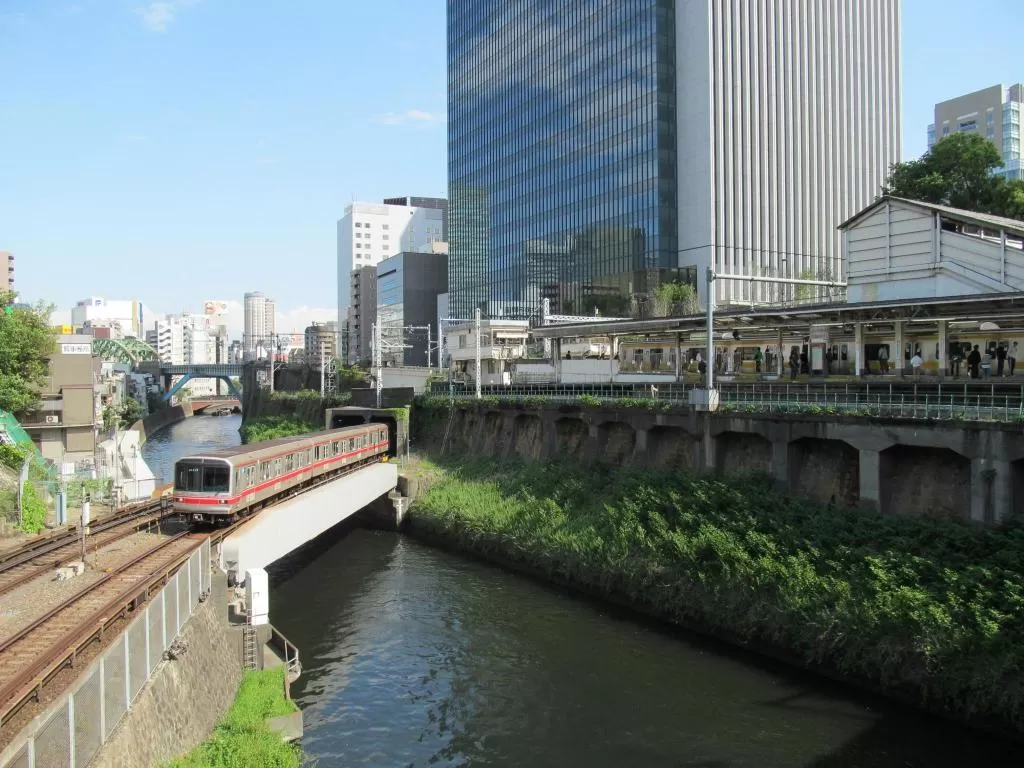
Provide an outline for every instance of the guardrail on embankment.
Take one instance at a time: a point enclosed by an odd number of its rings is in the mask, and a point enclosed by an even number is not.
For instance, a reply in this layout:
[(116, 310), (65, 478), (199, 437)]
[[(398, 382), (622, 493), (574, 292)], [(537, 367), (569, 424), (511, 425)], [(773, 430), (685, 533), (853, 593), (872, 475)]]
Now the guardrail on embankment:
[[(173, 572), (153, 573), (133, 590), (135, 597), (118, 600), (118, 606), (111, 606), (111, 616), (118, 607), (121, 612), (135, 604), (148, 589), (166, 579), (163, 588), (143, 604), (135, 607), (135, 617), (121, 636), (84, 670), (76, 681), (21, 730), (0, 755), (0, 768), (49, 768), (53, 766), (86, 766), (107, 740), (188, 620), (211, 588), (211, 542), (208, 537), (182, 561), (174, 565)], [(102, 633), (102, 625), (95, 630)]]

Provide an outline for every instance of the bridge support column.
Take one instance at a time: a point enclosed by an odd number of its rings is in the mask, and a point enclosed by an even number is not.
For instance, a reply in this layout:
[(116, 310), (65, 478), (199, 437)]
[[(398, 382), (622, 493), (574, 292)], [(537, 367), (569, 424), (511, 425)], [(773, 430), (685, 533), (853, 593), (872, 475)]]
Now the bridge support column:
[(774, 441), (772, 444), (772, 473), (776, 486), (780, 489), (785, 490), (789, 488), (791, 482), (790, 471), (789, 451), (790, 447), (788, 441)]
[(881, 493), (880, 452), (876, 450), (860, 449), (859, 454), (859, 498), (860, 504), (866, 507), (872, 506), (882, 512)]
[(971, 460), (971, 521), (975, 523), (993, 524), (1001, 522), (1012, 514), (1013, 488), (1011, 465), (1008, 461), (985, 458), (976, 458)]

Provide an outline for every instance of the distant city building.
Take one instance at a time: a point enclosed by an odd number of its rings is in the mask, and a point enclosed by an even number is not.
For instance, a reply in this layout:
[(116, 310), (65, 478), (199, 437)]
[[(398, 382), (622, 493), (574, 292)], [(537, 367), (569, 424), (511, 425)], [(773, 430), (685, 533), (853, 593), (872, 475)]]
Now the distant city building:
[(275, 305), (273, 300), (266, 297), (260, 292), (252, 292), (244, 294), (244, 311), (243, 358), (246, 362), (258, 359), (261, 348), (267, 354), (272, 345), (276, 330), (275, 311)]
[(376, 266), (361, 266), (349, 273), (351, 304), (349, 308), (349, 333), (348, 364), (369, 363), (372, 357), (372, 339), (373, 325), (376, 320), (377, 299), (376, 294)]
[(447, 291), (447, 255), (440, 253), (423, 253), (409, 252), (399, 254), (377, 264), (377, 315), (382, 327), (383, 340), (389, 344), (382, 348), (382, 360), (390, 365), (427, 366), (428, 339), (438, 342), (438, 296)]
[(227, 350), (227, 358), (226, 362), (233, 364), (243, 363), (243, 346), (241, 341), (235, 340), (230, 343)]
[[(655, 2), (651, 1), (510, 3), (499, 0), (450, 0), (447, 4), (450, 288), (452, 315), (467, 318), (478, 307), (491, 317), (537, 317), (546, 297), (557, 314), (643, 315), (661, 284), (678, 280), (695, 284), (703, 301), (706, 269), (746, 276), (842, 276), (841, 241), (837, 225), (873, 200), (900, 153), (900, 17), (898, 0), (771, 2)], [(716, 291), (720, 303), (766, 301), (772, 290), (760, 283), (721, 280)]]
[(304, 348), (304, 361), (313, 367), (319, 369), (322, 365), (324, 359), (329, 360), (339, 357), (339, 336), (338, 323), (334, 321), (326, 322), (314, 322), (305, 329)]
[(1010, 180), (1024, 180), (1024, 170), (1021, 163), (1021, 119), (1024, 112), (1024, 84), (1016, 84), (1007, 88), (997, 85), (936, 104), (934, 110), (934, 122), (928, 126), (928, 144), (929, 150), (940, 139), (957, 132), (976, 133), (992, 141), (1000, 151), (1004, 164), (1000, 173)]
[[(115, 338), (133, 338), (144, 339), (151, 314), (142, 302), (137, 300), (110, 300), (99, 297), (91, 297), (80, 301), (71, 309), (71, 325), (79, 332), (85, 332), (98, 337)], [(95, 333), (93, 329), (109, 329), (107, 333)]]
[[(347, 309), (354, 304), (351, 292), (351, 276), (354, 270), (364, 267), (373, 267), (384, 259), (404, 251), (431, 251), (434, 243), (445, 242), (447, 229), (447, 203), (441, 198), (393, 198), (396, 204), (355, 202), (346, 207), (344, 215), (337, 225), (338, 323), (342, 323), (347, 316)], [(424, 202), (424, 206), (409, 205), (411, 201)]]
[(6, 261), (7, 271), (7, 278), (6, 291), (14, 291), (14, 267), (15, 259), (14, 255), (9, 252), (4, 251), (0, 251), (0, 263)]
[(92, 337), (84, 335), (63, 335), (57, 337), (54, 354), (51, 358), (49, 375), (42, 388), (39, 409), (26, 417), (23, 426), (39, 448), (43, 456), (58, 465), (93, 461), (94, 456), (96, 428), (100, 411), (100, 402), (97, 383), (101, 369), (101, 360), (92, 355)]
[(409, 196), (387, 198), (383, 201), (385, 205), (403, 206), (417, 208), (424, 208), (438, 210), (442, 212), (442, 222), (441, 239), (447, 242), (448, 230), (448, 200), (444, 198)]
[[(218, 355), (223, 354), (226, 360), (227, 336), (226, 327), (212, 325), (209, 316), (183, 313), (179, 315), (167, 315), (155, 321), (151, 330), (146, 333), (146, 342), (155, 349), (161, 362), (168, 365), (190, 365), (211, 364), (219, 362)], [(208, 396), (220, 394), (219, 381), (211, 379), (191, 379), (186, 386), (191, 396)]]

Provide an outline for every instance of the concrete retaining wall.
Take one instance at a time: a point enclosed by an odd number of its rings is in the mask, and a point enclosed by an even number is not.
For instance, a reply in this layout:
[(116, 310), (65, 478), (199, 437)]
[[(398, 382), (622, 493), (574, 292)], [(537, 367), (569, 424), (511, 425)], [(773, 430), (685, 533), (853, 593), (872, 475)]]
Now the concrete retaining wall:
[(214, 571), (210, 596), (183, 628), (180, 638), (186, 649), (182, 658), (165, 662), (157, 669), (117, 728), (91, 765), (95, 768), (122, 768), (126, 766), (158, 766), (184, 754), (205, 740), (232, 704), (242, 678), (240, 634), (229, 630), (227, 622), (226, 581), (222, 572)]
[(1024, 511), (1024, 435), (1018, 425), (965, 422), (930, 422), (806, 416), (707, 414), (694, 411), (660, 412), (639, 409), (591, 408), (568, 405), (527, 408), (505, 404), (456, 410), (449, 420), (447, 412), (413, 412), (413, 439), (419, 445), (456, 454), (530, 458), (568, 457), (589, 461), (728, 474), (759, 471), (772, 477), (777, 486), (801, 497), (836, 505), (874, 507), (886, 513), (963, 519), (981, 523), (995, 523)]
[(193, 414), (191, 405), (185, 404), (172, 406), (157, 412), (153, 413), (141, 420), (136, 422), (131, 426), (130, 430), (139, 433), (139, 446), (143, 445), (149, 437), (162, 429), (192, 416)]

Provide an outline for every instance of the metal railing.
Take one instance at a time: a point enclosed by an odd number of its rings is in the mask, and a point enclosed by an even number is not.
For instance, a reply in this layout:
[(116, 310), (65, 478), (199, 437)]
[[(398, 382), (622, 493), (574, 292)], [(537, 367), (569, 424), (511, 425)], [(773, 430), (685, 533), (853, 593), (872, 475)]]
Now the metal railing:
[(192, 553), (161, 590), (142, 607), (136, 609), (136, 617), (117, 641), (107, 649), (55, 703), (48, 706), (48, 717), (35, 720), (0, 755), (0, 765), (4, 768), (45, 768), (49, 766), (86, 766), (108, 739), (170, 647), (211, 586), (210, 544), (208, 539)]
[[(931, 420), (1024, 422), (1024, 387), (970, 384), (958, 385), (920, 385), (909, 382), (905, 384), (844, 384), (760, 383), (719, 386), (719, 413), (761, 413), (850, 416)], [(696, 388), (694, 384), (666, 383), (662, 384), (549, 385), (531, 384), (484, 388), (482, 398), (560, 402), (577, 402), (584, 398), (610, 405), (639, 405), (639, 401), (649, 401), (650, 407), (667, 406), (687, 407), (690, 403), (690, 391)], [(462, 401), (474, 399), (474, 393), (469, 389), (439, 385), (432, 388), (431, 394), (438, 398), (450, 397)]]

